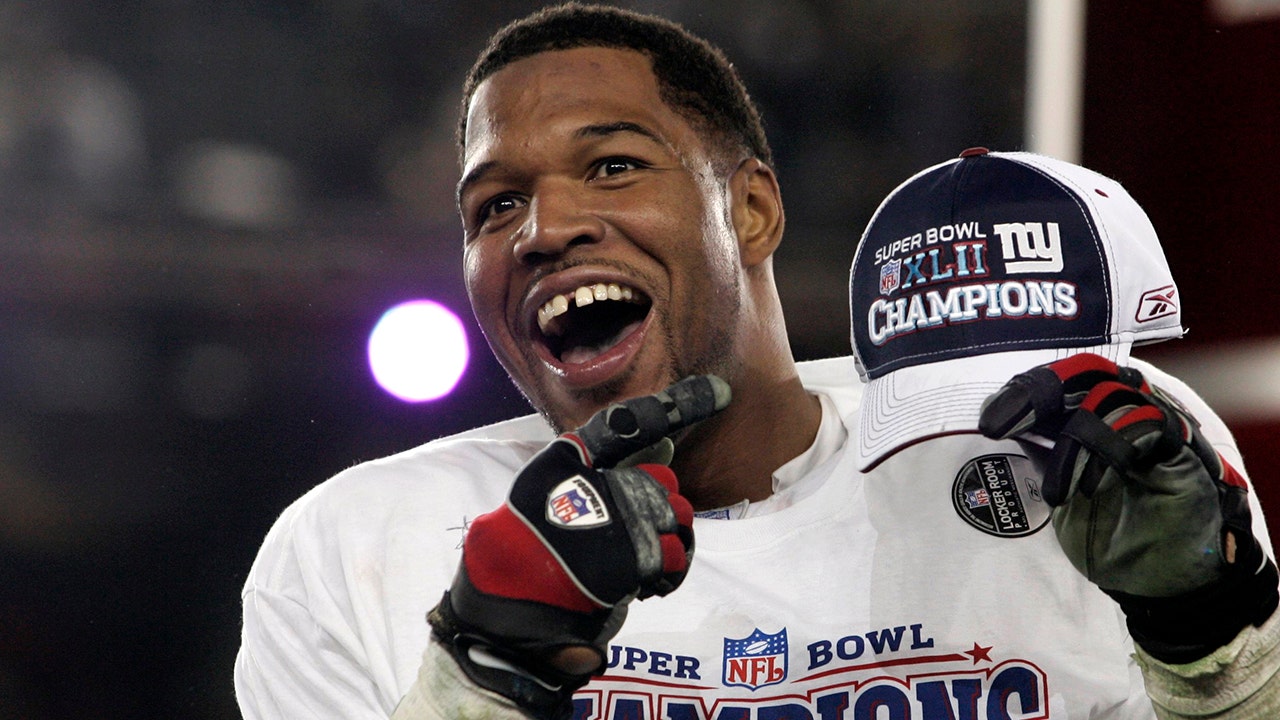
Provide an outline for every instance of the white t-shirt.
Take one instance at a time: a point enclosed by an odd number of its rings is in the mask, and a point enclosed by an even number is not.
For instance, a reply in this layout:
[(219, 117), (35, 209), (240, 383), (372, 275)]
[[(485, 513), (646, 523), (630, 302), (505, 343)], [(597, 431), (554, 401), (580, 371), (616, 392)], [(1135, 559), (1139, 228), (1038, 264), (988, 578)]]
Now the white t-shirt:
[[(1154, 718), (1120, 609), (1072, 568), (1056, 543), (1043, 501), (1017, 479), (1027, 463), (1017, 443), (959, 433), (904, 448), (867, 473), (858, 473), (851, 443), (861, 390), (851, 357), (800, 364), (804, 385), (823, 399), (823, 425), (813, 449), (778, 470), (771, 499), (727, 514), (736, 519), (701, 517), (695, 521), (696, 554), (686, 582), (671, 596), (633, 603), (627, 621), (610, 646), (607, 670), (575, 695), (575, 720), (954, 720)], [(246, 718), (386, 718), (415, 679), (430, 632), (424, 617), (449, 585), (458, 565), (463, 534), (470, 520), (501, 505), (516, 470), (551, 438), (551, 431), (534, 416), (453, 436), (350, 469), (315, 488), (287, 509), (269, 533), (244, 587), (244, 639), (236, 665), (236, 690)], [(1206, 435), (1238, 469), (1239, 456), (1224, 425), (1181, 383), (1135, 360), (1151, 382), (1178, 396), (1203, 423)], [(1257, 535), (1270, 546), (1255, 498)]]

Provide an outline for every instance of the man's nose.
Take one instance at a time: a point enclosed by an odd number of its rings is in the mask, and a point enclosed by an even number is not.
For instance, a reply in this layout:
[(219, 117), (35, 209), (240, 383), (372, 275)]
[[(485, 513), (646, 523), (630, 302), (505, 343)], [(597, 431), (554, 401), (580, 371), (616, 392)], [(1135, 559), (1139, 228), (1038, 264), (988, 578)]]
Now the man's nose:
[(596, 242), (602, 238), (604, 231), (603, 222), (585, 204), (577, 191), (563, 189), (547, 189), (537, 193), (530, 201), (519, 237), (514, 245), (514, 252), (517, 260), (523, 263), (531, 264), (563, 254), (572, 246)]

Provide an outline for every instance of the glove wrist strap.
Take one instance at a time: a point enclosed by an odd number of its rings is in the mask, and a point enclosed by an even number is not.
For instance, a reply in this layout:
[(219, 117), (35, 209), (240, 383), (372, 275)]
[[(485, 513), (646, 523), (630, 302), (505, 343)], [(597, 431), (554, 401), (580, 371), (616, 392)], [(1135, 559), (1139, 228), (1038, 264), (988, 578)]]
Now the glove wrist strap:
[(427, 619), (434, 637), (444, 646), (470, 680), (485, 689), (510, 699), (529, 715), (540, 720), (566, 720), (572, 716), (572, 694), (590, 679), (589, 675), (573, 676), (558, 672), (530, 653), (508, 647), (499, 639), (493, 638), (461, 621), (453, 610), (449, 591), (446, 591), (440, 603), (428, 613)]
[(1255, 574), (1242, 569), (1210, 585), (1179, 596), (1164, 598), (1141, 597), (1116, 591), (1103, 590), (1119, 603), (1125, 613), (1128, 627), (1135, 641), (1152, 657), (1169, 664), (1185, 664), (1202, 658), (1230, 642), (1247, 625), (1261, 626), (1274, 612), (1280, 599), (1277, 589), (1280, 576), (1274, 563), (1266, 558), (1264, 565)]

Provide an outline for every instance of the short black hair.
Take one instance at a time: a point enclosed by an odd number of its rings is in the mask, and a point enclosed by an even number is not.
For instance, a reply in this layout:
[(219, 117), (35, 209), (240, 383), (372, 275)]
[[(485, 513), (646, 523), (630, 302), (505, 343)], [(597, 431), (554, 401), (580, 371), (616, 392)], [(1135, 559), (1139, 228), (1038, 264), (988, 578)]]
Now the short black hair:
[(460, 152), (464, 146), (468, 106), (478, 85), (508, 64), (543, 52), (584, 47), (602, 47), (633, 50), (648, 56), (662, 100), (694, 126), (714, 149), (737, 160), (745, 152), (772, 167), (772, 157), (759, 112), (734, 67), (721, 50), (677, 24), (666, 19), (609, 6), (571, 2), (542, 9), (497, 31), (466, 76), (457, 139)]

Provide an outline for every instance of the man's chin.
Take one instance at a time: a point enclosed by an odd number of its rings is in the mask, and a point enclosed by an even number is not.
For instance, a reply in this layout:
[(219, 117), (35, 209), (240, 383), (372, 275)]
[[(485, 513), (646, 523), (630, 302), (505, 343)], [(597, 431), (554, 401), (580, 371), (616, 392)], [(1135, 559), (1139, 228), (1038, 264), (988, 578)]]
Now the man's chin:
[(540, 394), (543, 401), (535, 404), (556, 433), (560, 433), (578, 428), (587, 422), (595, 413), (613, 403), (658, 391), (664, 388), (675, 380), (662, 380), (654, 387), (637, 387), (633, 373), (626, 373), (591, 387), (570, 389), (559, 386), (550, 391)]
[(596, 412), (614, 402), (626, 399), (629, 395), (624, 395), (626, 383), (619, 378), (590, 388), (574, 390), (569, 398), (562, 398), (557, 402), (545, 404), (542, 415), (547, 418), (555, 432), (560, 433), (580, 427), (588, 421)]

